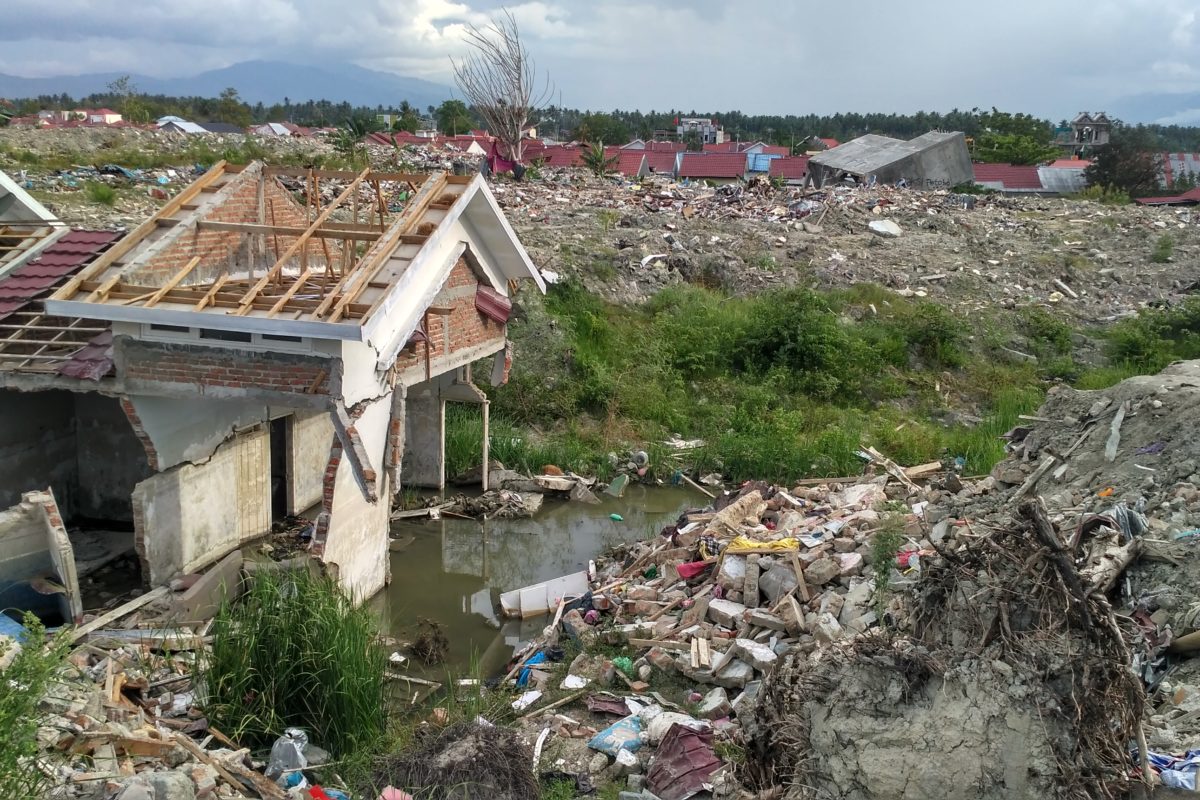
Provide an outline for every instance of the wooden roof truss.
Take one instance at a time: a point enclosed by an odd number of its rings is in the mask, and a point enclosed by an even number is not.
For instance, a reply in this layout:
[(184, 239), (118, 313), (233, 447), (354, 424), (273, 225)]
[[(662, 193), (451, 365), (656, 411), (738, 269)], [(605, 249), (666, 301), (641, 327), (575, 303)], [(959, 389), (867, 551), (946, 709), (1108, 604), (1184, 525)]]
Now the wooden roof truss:
[[(381, 301), (390, 284), (379, 279), (381, 269), (407, 245), (410, 261), (473, 178), (436, 173), (429, 175), (377, 172), (369, 168), (356, 172), (269, 167), (257, 162), (240, 168), (221, 162), (111, 248), (55, 295), (55, 299), (258, 317), (333, 322), (363, 320)], [(251, 249), (270, 256), (271, 265), (258, 275), (251, 265), (246, 271), (222, 274), (204, 282), (189, 281), (199, 259), (185, 263), (159, 287), (131, 280), (138, 257), (153, 249), (154, 241), (179, 228), (240, 232)], [(283, 180), (302, 186), (307, 200), (307, 227), (275, 223), (272, 203), (259, 201), (260, 220), (250, 223), (218, 221), (206, 217), (220, 202), (205, 202), (237, 180)], [(409, 191), (409, 198), (398, 215), (389, 213), (388, 192)], [(339, 181), (339, 191), (329, 203), (322, 203), (322, 182)]]

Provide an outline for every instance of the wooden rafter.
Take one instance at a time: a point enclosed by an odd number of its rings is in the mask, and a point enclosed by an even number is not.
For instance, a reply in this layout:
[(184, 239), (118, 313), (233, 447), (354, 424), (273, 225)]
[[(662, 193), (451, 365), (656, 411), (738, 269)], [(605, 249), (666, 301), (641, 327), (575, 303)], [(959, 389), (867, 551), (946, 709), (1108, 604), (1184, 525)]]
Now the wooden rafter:
[(299, 290), (308, 280), (312, 273), (311, 268), (306, 268), (296, 281), (292, 284), (282, 297), (272, 306), (269, 312), (269, 316), (275, 316), (279, 311), (283, 309)]
[(362, 171), (312, 223), (301, 235), (297, 237), (262, 278), (243, 297), (236, 315), (244, 315), (252, 309), (253, 300), (262, 290), (283, 268), (285, 264), (301, 247), (305, 246), (314, 231), (318, 229), (347, 198), (356, 193), (358, 185), (371, 173), (368, 167)]
[(145, 303), (145, 307), (151, 307), (155, 305), (169, 292), (185, 279), (195, 268), (201, 261), (201, 256), (195, 256), (189, 262), (186, 267), (178, 272), (160, 289)]
[[(298, 236), (304, 233), (308, 228), (282, 225), (228, 222), (202, 220), (197, 223), (197, 227), (201, 229), (259, 234), (273, 234), (289, 236)], [(381, 235), (377, 229), (365, 230), (341, 229), (329, 226), (315, 230), (312, 234), (312, 238), (329, 239), (346, 239), (354, 241), (375, 241)]]

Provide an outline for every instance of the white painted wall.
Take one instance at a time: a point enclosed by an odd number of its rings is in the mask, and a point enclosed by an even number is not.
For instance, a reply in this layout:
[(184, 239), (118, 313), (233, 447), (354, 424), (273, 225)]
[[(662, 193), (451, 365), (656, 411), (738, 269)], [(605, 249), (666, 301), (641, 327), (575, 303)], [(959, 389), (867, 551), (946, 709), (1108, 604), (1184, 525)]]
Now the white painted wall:
[(292, 482), (291, 495), (291, 507), (294, 513), (300, 513), (322, 500), (324, 474), (328, 461), (334, 434), (333, 424), (328, 412), (310, 412), (296, 411), (294, 417), (292, 431), (290, 473)]
[(350, 408), (365, 400), (377, 397), (389, 390), (385, 381), (386, 373), (377, 372), (378, 353), (371, 345), (361, 342), (346, 341), (342, 343), (341, 356), (343, 364), (342, 395), (346, 407)]
[(334, 566), (341, 585), (357, 601), (364, 601), (383, 589), (389, 579), (388, 530), (389, 526), (390, 494), (383, 458), (391, 412), (391, 394), (370, 403), (354, 425), (367, 451), (371, 466), (378, 474), (377, 501), (372, 503), (364, 495), (355, 478), (349, 457), (343, 454), (336, 473), (333, 501), (323, 560), (327, 565)]
[(134, 489), (133, 500), (138, 542), (144, 563), (143, 579), (154, 585), (168, 581), (174, 574), (190, 572), (232, 550), (243, 542), (270, 531), (271, 519), (269, 436), (264, 429), (243, 433), (217, 448), (209, 460), (201, 464), (184, 464), (140, 482)]

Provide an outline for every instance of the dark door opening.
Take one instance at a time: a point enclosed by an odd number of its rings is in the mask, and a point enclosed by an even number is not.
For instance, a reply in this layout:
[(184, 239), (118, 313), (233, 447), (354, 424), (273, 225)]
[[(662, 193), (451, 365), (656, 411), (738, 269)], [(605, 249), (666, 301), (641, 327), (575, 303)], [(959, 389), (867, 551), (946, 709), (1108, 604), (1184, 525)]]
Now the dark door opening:
[(290, 417), (281, 417), (270, 421), (270, 453), (272, 521), (279, 521), (289, 513), (289, 494), (288, 453), (290, 442)]

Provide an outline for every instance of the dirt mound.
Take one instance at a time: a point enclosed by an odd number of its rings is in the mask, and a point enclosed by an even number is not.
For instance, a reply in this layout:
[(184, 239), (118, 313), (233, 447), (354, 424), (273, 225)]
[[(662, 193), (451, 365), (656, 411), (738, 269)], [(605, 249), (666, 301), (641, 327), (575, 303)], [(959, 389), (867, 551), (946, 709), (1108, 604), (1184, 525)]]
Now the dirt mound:
[(746, 782), (753, 784), (784, 784), (788, 800), (815, 798), (1081, 798), (1116, 797), (1127, 788), (1128, 742), (1135, 737), (1144, 699), (1140, 683), (1128, 669), (1129, 653), (1108, 603), (1064, 552), (1055, 531), (1037, 504), (1030, 501), (1001, 531), (969, 539), (930, 562), (909, 607), (908, 636), (876, 631), (813, 659), (792, 655), (764, 686)]
[(364, 796), (378, 796), (379, 790), (388, 785), (402, 789), (423, 800), (526, 800), (540, 796), (539, 786), (530, 767), (533, 759), (531, 750), (521, 742), (517, 732), (509, 729), (472, 723), (461, 723), (441, 729), (430, 729), (420, 734), (418, 740), (401, 752), (381, 759), (374, 770), (373, 781), (375, 794), (364, 790)]

